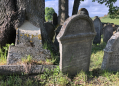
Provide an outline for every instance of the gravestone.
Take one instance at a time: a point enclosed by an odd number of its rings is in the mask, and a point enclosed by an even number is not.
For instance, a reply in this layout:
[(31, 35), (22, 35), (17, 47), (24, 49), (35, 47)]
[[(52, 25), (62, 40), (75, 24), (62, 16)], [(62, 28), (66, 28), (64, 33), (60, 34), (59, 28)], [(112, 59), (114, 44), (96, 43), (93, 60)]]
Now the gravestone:
[(49, 38), (50, 38), (52, 41), (55, 34), (54, 29), (55, 31), (55, 28), (53, 24), (49, 22), (45, 22), (44, 25)]
[(93, 21), (95, 29), (95, 30), (97, 33), (93, 41), (93, 44), (98, 44), (99, 43), (100, 45), (101, 39), (101, 30), (102, 30), (100, 18), (99, 20), (98, 16), (95, 16), (94, 20)]
[(18, 29), (17, 27), (16, 34), (16, 39), (15, 46), (10, 46), (9, 49), (8, 53), (7, 62), (8, 65), (19, 64), (19, 62), (20, 62), (22, 58), (26, 58), (28, 55), (32, 56), (33, 60), (38, 61), (43, 60), (41, 61), (45, 61), (47, 58), (51, 58), (50, 53), (50, 51), (46, 50), (43, 49), (42, 44), (41, 30), (40, 28), (33, 25), (33, 24), (26, 20)]
[(119, 32), (119, 26), (116, 31), (117, 32)]
[(88, 9), (82, 8), (78, 11), (77, 15), (78, 14), (80, 14), (84, 15), (84, 14), (88, 16), (89, 16), (89, 14), (87, 10)]
[(58, 20), (57, 13), (53, 13), (53, 25), (57, 26), (56, 25), (58, 24)]
[(108, 25), (104, 27), (103, 32), (103, 41), (107, 43), (107, 42), (113, 34), (113, 29), (112, 25)]
[(61, 29), (62, 25), (58, 26), (58, 27), (55, 31), (55, 39), (54, 43), (59, 49), (59, 43), (57, 39), (58, 38), (56, 38), (59, 33)]
[(105, 70), (115, 71), (119, 71), (119, 32), (118, 32), (114, 34), (108, 41), (106, 46), (104, 50), (104, 53), (103, 60), (101, 68)]
[(81, 70), (85, 71), (89, 71), (90, 59), (92, 45), (92, 41), (94, 37), (96, 34), (93, 23), (92, 19), (86, 15), (82, 15), (78, 14), (80, 15), (74, 15), (70, 17), (66, 20), (59, 33), (57, 37), (59, 43), (60, 53), (60, 70), (64, 73), (68, 73), (68, 75), (74, 75), (81, 71)]
[[(19, 0), (17, 1), (18, 9), (20, 8), (18, 7), (25, 9), (25, 19), (23, 23), (24, 24), (22, 24), (17, 28), (16, 29), (16, 39), (15, 46), (10, 46), (9, 49), (7, 59), (7, 63), (8, 65), (19, 64), (19, 63), (22, 59), (23, 58), (27, 58), (28, 55), (32, 56), (33, 60), (38, 61), (43, 60), (44, 62), (47, 58), (51, 58), (50, 51), (48, 50), (43, 49), (42, 44), (41, 28), (42, 29), (44, 29), (44, 15), (45, 1), (43, 0), (38, 0), (40, 1), (34, 0)], [(28, 4), (30, 5), (25, 5)]]

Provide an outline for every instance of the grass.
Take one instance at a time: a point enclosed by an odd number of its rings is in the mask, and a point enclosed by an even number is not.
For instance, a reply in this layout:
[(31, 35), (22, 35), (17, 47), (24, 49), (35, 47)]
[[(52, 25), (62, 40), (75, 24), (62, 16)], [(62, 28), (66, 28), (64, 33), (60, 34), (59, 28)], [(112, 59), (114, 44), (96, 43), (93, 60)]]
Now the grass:
[(119, 25), (119, 19), (115, 19), (107, 18), (103, 18), (102, 17), (101, 22), (109, 23), (113, 23), (117, 25)]
[[(108, 17), (104, 17), (100, 19), (102, 21), (100, 22), (107, 23), (113, 23), (117, 25), (119, 25), (119, 19), (112, 19)], [(94, 18), (95, 17), (92, 17), (92, 21)]]
[[(0, 65), (6, 65), (7, 61), (7, 55), (8, 49), (10, 45), (10, 44), (6, 44), (6, 46), (5, 46), (1, 49), (0, 47)], [(11, 45), (15, 45), (13, 43)]]
[(23, 57), (21, 61), (17, 63), (22, 64), (28, 64), (35, 65), (33, 64), (42, 65), (53, 65), (55, 61), (54, 59), (46, 59), (46, 61), (41, 61), (43, 60), (39, 61), (35, 60), (31, 57), (33, 56), (28, 55), (27, 57)]
[[(14, 75), (8, 76), (0, 75), (0, 86), (119, 86), (119, 72), (112, 72), (104, 70), (101, 70), (101, 66), (103, 58), (104, 53), (103, 51), (104, 47), (105, 49), (106, 43), (103, 42), (101, 38), (101, 43), (96, 45), (92, 45), (92, 50), (90, 64), (89, 72), (86, 72), (86, 73), (82, 71), (75, 76), (69, 78), (67, 74), (62, 74), (60, 71), (59, 66), (53, 70), (50, 70), (46, 69), (46, 70), (43, 74), (33, 75)], [(33, 61), (31, 56), (29, 56), (25, 59), (22, 59), (23, 64), (24, 62), (27, 63), (27, 62), (32, 63), (32, 61)], [(6, 55), (0, 52), (0, 55), (4, 55), (2, 56)], [(46, 62), (50, 62), (50, 59), (49, 61)], [(5, 58), (6, 60), (6, 57)]]

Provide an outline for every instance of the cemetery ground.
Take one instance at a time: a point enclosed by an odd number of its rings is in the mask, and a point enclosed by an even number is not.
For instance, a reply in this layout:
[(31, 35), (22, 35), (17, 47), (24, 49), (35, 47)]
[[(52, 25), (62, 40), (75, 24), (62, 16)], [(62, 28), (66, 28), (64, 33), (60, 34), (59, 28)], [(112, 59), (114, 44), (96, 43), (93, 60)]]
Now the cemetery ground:
[[(63, 74), (59, 71), (59, 67), (55, 68), (56, 69), (49, 71), (51, 70), (46, 69), (46, 70), (43, 74), (33, 75), (29, 75), (25, 74), (21, 75), (0, 75), (0, 86), (80, 86), (78, 85), (85, 86), (118, 86), (119, 84), (119, 72), (115, 72), (105, 71), (101, 70), (101, 66), (103, 59), (104, 52), (103, 49), (105, 48), (106, 44), (107, 43), (104, 43), (102, 37), (101, 39), (101, 43), (96, 45), (92, 45), (92, 51), (90, 63), (90, 67), (89, 72), (86, 73), (82, 71), (75, 76), (69, 78), (67, 74)], [(6, 56), (9, 44), (8, 46), (3, 48), (5, 49), (4, 54), (1, 49), (0, 52), (0, 65), (2, 65), (6, 64)], [(25, 62), (31, 62), (31, 59), (29, 58), (24, 61)]]

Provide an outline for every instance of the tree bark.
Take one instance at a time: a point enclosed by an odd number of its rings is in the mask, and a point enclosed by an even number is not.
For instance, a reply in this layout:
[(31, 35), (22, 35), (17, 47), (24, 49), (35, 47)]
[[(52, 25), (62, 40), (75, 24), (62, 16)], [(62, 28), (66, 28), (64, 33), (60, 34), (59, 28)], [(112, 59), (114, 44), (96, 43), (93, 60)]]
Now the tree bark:
[(38, 27), (40, 27), (41, 31), (41, 35), (42, 35), (43, 42), (47, 42), (47, 44), (49, 44), (51, 48), (52, 52), (57, 53), (58, 51), (56, 47), (53, 43), (48, 36), (46, 31), (44, 27), (45, 6), (45, 0), (2, 0), (2, 4), (4, 4), (4, 7), (6, 11), (6, 16), (5, 14), (4, 22), (1, 26), (0, 33), (0, 42), (1, 46), (3, 46), (7, 43), (13, 43), (11, 42), (15, 43), (16, 32), (15, 28), (19, 27), (23, 24), (24, 20), (28, 20), (34, 25)]
[(3, 17), (2, 22), (0, 28), (0, 43), (1, 47), (6, 45), (8, 43), (15, 43), (16, 29), (15, 31), (14, 24), (14, 20), (16, 19), (17, 13), (15, 11), (15, 0), (4, 0), (0, 1), (3, 2), (0, 4), (4, 4), (2, 6), (4, 7), (1, 7), (5, 10), (4, 13), (0, 16), (4, 16), (4, 19)]
[(80, 0), (74, 0), (74, 2), (72, 14), (73, 15), (77, 14), (80, 2)]

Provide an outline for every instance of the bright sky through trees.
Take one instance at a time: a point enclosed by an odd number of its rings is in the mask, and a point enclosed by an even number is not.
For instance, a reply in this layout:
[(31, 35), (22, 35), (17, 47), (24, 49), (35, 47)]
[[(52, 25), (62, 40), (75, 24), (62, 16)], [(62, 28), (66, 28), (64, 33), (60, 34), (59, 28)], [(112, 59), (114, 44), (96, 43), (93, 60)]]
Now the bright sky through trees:
[[(79, 9), (82, 8), (86, 8), (89, 12), (90, 17), (99, 16), (99, 17), (103, 16), (108, 13), (108, 9), (110, 9), (104, 5), (106, 4), (100, 4), (97, 2), (92, 2), (92, 0), (84, 0), (84, 2), (82, 1), (79, 7)], [(58, 13), (58, 0), (45, 0), (45, 7), (53, 7), (56, 13)], [(71, 16), (72, 12), (72, 11), (74, 0), (69, 0), (69, 16)], [(118, 1), (114, 4), (117, 6), (119, 5), (119, 0), (116, 0)]]

